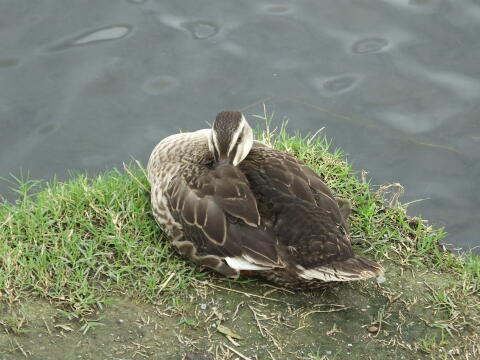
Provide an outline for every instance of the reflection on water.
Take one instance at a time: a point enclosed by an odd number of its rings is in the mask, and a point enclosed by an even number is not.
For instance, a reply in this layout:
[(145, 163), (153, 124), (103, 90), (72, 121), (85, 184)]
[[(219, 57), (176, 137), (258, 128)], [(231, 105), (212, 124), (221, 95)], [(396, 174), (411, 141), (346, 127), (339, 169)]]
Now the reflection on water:
[(384, 48), (388, 45), (388, 41), (382, 38), (366, 38), (368, 39), (363, 39), (356, 42), (352, 45), (352, 52), (358, 54), (372, 53), (381, 51)]
[(119, 39), (125, 36), (129, 32), (130, 28), (127, 26), (113, 26), (104, 29), (96, 30), (80, 37), (73, 41), (73, 45), (80, 45), (99, 41), (103, 41)]
[(181, 25), (189, 31), (192, 35), (194, 39), (206, 39), (212, 37), (218, 33), (218, 28), (216, 24), (202, 21), (196, 21), (192, 22), (187, 22)]
[(185, 30), (193, 39), (200, 40), (207, 39), (212, 37), (216, 35), (219, 31), (218, 25), (213, 22), (205, 20), (185, 21), (184, 19), (174, 16), (166, 15), (158, 16), (158, 20), (163, 23), (174, 28)]
[(108, 27), (91, 31), (81, 35), (73, 39), (55, 46), (50, 49), (51, 51), (64, 50), (69, 48), (73, 46), (84, 45), (104, 41), (108, 41), (113, 40), (120, 39), (127, 35), (131, 31), (131, 27), (126, 25), (116, 25)]
[[(67, 169), (97, 172), (129, 160), (132, 156), (145, 162), (152, 148), (159, 139), (174, 132), (202, 127), (221, 109), (239, 108), (249, 115), (261, 113), (263, 100), (281, 121), (288, 117), (291, 130), (315, 131), (325, 125), (325, 134), (346, 151), (357, 169), (367, 168), (375, 183), (399, 182), (406, 186), (404, 201), (427, 199), (411, 206), (411, 214), (421, 214), (447, 229), (452, 235), (446, 241), (465, 248), (480, 245), (477, 209), (480, 205), (478, 178), (480, 174), (480, 86), (478, 34), (480, 30), (480, 6), (477, 1), (431, 0), (370, 0), (346, 3), (335, 0), (295, 2), (276, 0), (204, 0), (142, 0), (67, 2), (56, 0), (37, 2), (21, 0), (2, 4), (0, 18), (0, 177), (29, 168), (32, 177), (50, 179), (55, 173), (64, 179)], [(14, 199), (6, 184), (0, 184), (0, 193)]]

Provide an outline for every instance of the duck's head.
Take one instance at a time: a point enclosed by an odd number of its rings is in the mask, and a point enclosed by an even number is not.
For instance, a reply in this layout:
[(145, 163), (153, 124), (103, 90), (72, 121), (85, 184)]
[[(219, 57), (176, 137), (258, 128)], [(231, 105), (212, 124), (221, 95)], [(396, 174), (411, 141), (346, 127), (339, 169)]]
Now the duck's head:
[(253, 144), (253, 132), (242, 113), (237, 111), (223, 111), (218, 114), (213, 124), (211, 133), (208, 142), (209, 148), (212, 153), (217, 164), (230, 164), (234, 166), (238, 165), (249, 153)]

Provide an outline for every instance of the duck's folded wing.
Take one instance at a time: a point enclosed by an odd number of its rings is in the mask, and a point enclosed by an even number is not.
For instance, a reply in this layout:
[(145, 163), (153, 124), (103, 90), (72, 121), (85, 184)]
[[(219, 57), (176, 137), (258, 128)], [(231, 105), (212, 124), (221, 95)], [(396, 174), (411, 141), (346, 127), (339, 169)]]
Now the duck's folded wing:
[(182, 224), (185, 237), (192, 242), (198, 252), (230, 259), (240, 267), (243, 262), (246, 267), (248, 263), (251, 267), (268, 268), (279, 266), (279, 259), (275, 246), (275, 241), (272, 235), (260, 229), (260, 216), (255, 198), (250, 189), (248, 181), (240, 170), (232, 166), (220, 166), (199, 176), (190, 178), (180, 175), (172, 179), (166, 193), (172, 215)]
[[(336, 200), (331, 191), (314, 171), (302, 162), (293, 156), (284, 152), (269, 148), (256, 148), (256, 154), (252, 153), (253, 157), (257, 159), (254, 163), (256, 169), (249, 169), (246, 171), (260, 171), (264, 173), (280, 191), (294, 196), (315, 204), (320, 202), (319, 206), (323, 208), (328, 208), (332, 206), (336, 206)], [(244, 165), (249, 166), (248, 162)]]

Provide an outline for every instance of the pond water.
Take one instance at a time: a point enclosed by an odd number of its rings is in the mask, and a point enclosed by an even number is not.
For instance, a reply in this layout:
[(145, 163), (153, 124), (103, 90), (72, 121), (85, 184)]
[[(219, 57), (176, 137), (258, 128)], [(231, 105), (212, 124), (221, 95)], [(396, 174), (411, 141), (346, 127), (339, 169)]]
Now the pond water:
[[(313, 131), (325, 126), (324, 133), (347, 152), (356, 169), (367, 169), (374, 183), (401, 182), (406, 188), (403, 202), (419, 199), (426, 199), (410, 206), (410, 213), (422, 215), (438, 225), (445, 225), (450, 235), (445, 242), (467, 249), (479, 245), (480, 167), (480, 45), (480, 4), (474, 0), (416, 0), (308, 1), (162, 0), (60, 1), (0, 0), (0, 177), (28, 169), (32, 178), (68, 178), (67, 169), (95, 173), (135, 158), (145, 163), (152, 148), (161, 138), (177, 131), (201, 128), (221, 110), (235, 108), (244, 110), (253, 124), (256, 120), (250, 115), (263, 113), (263, 103), (282, 120), (288, 118), (290, 131)], [(3, 181), (0, 192), (7, 200), (15, 197)]]

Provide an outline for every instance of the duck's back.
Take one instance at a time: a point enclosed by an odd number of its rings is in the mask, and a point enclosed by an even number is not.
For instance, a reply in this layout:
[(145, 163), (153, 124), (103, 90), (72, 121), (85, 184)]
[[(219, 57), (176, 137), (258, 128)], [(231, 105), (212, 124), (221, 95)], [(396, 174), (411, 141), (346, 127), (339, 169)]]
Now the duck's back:
[[(279, 245), (287, 250), (286, 255), (285, 268), (279, 268), (264, 274), (268, 278), (289, 287), (303, 287), (310, 283), (334, 281), (346, 281), (373, 276), (382, 269), (376, 263), (355, 256), (352, 250), (347, 223), (337, 202), (332, 193), (328, 188), (312, 170), (292, 156), (276, 150), (265, 147), (254, 147), (249, 155), (240, 166), (245, 175), (256, 198), (262, 219), (268, 219), (265, 223), (273, 233)], [(303, 284), (298, 281), (298, 277), (304, 278)]]
[(303, 163), (293, 156), (287, 153), (270, 148), (258, 143), (251, 150), (248, 156), (239, 166), (248, 179), (252, 190), (261, 202), (275, 203), (279, 205), (287, 201), (291, 203), (292, 201), (300, 207), (304, 207), (308, 204), (323, 211), (328, 218), (348, 229), (344, 215), (341, 210), (338, 203), (331, 190), (327, 187), (316, 173)]

